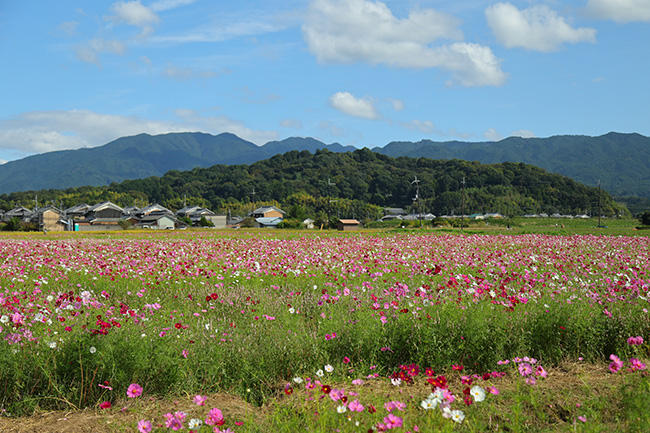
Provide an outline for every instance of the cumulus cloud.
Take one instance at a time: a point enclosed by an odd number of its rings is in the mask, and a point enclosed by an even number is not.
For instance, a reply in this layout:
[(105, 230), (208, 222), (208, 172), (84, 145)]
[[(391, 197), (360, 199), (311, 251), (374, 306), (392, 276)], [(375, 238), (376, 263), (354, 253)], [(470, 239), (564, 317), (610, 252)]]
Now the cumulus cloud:
[(587, 13), (592, 16), (601, 19), (612, 20), (619, 23), (636, 22), (650, 22), (650, 2), (647, 0), (589, 0), (586, 9)]
[(536, 51), (549, 52), (557, 50), (563, 43), (595, 42), (596, 30), (591, 28), (573, 28), (566, 19), (558, 15), (555, 11), (544, 5), (535, 5), (523, 10), (518, 9), (510, 3), (498, 3), (488, 7), (485, 11), (488, 24), (494, 33), (498, 41), (508, 48), (518, 47)]
[(532, 131), (528, 130), (518, 130), (511, 133), (510, 136), (515, 137), (528, 138), (532, 138), (536, 137), (535, 135)]
[(348, 115), (368, 119), (377, 119), (381, 117), (374, 105), (375, 103), (371, 97), (357, 98), (348, 92), (338, 92), (329, 98), (329, 103), (331, 107)]
[[(366, 62), (374, 65), (381, 64), (401, 68), (440, 68), (451, 71), (457, 81), (466, 86), (502, 85), (507, 75), (500, 69), (500, 60), (494, 56), (490, 48), (478, 44), (462, 42), (463, 34), (457, 27), (460, 22), (452, 16), (430, 9), (412, 10), (407, 18), (400, 19), (394, 16), (392, 12), (384, 3), (365, 0), (315, 0), (311, 3), (303, 28), (303, 34), (311, 53), (322, 63), (343, 63)], [(432, 45), (442, 39), (456, 41), (450, 44)]]
[(19, 155), (26, 156), (30, 154), (60, 150), (99, 146), (123, 136), (137, 135), (141, 133), (158, 134), (173, 132), (200, 131), (216, 134), (224, 132), (230, 132), (257, 144), (262, 144), (278, 138), (277, 132), (255, 130), (247, 127), (241, 122), (225, 116), (206, 116), (193, 110), (176, 110), (177, 119), (172, 121), (155, 121), (133, 116), (126, 116), (96, 113), (88, 110), (72, 110), (70, 111), (41, 111), (27, 112), (10, 118), (0, 119), (0, 148), (14, 151)]
[(108, 16), (107, 19), (117, 23), (123, 23), (138, 27), (142, 30), (141, 37), (149, 36), (154, 30), (152, 26), (160, 21), (160, 20), (157, 14), (150, 8), (142, 4), (139, 0), (133, 1), (120, 1), (115, 3), (111, 6), (111, 10), (115, 15)]
[(493, 128), (489, 128), (488, 130), (483, 133), (483, 137), (488, 140), (491, 141), (499, 141), (503, 139), (503, 136), (497, 131)]

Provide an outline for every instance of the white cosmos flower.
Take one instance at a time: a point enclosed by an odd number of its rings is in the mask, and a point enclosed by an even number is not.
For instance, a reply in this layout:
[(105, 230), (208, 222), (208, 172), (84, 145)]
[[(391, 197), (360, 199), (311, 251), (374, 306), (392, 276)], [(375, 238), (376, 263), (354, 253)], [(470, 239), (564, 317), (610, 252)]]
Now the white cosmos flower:
[(299, 384), (303, 382), (303, 379), (300, 377), (294, 377), (293, 380), (295, 383)]
[(319, 377), (323, 377), (324, 375), (324, 373), (322, 369), (319, 369), (316, 373), (317, 376)]
[(402, 382), (402, 380), (398, 378), (393, 378), (392, 377), (391, 382), (394, 386), (400, 386)]
[(203, 425), (203, 421), (199, 419), (191, 419), (188, 424), (188, 427), (191, 429), (195, 429), (199, 428)]
[(340, 413), (344, 413), (348, 410), (347, 409), (345, 405), (339, 405), (337, 408), (337, 412)]
[(327, 364), (324, 368), (326, 372), (331, 373), (333, 371), (333, 367), (331, 365)]
[(464, 420), (465, 416), (463, 412), (460, 410), (455, 410), (451, 411), (451, 419), (456, 422), (459, 423), (460, 423)]
[(481, 402), (485, 400), (485, 395), (486, 397), (485, 390), (481, 387), (477, 385), (473, 387), (472, 387), (470, 391), (470, 394), (475, 398), (473, 399), (477, 402)]
[(93, 346), (92, 345), (89, 349), (90, 353), (92, 354), (96, 353), (96, 348)]

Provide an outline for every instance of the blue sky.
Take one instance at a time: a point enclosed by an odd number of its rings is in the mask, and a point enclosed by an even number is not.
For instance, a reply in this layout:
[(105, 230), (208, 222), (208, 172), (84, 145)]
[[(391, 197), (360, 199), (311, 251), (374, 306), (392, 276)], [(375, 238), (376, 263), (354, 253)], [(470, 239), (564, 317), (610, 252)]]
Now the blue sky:
[(314, 137), (325, 142), (367, 147), (383, 146), (392, 141), (447, 140), (490, 141), (512, 136), (599, 135), (612, 131), (650, 133), (650, 0), (515, 1), (449, 0), (290, 0), (254, 1), (172, 0), (100, 1), (66, 0), (0, 1), (0, 45), (2, 96), (0, 100), (0, 161), (16, 160), (35, 153), (102, 145), (122, 136), (185, 131), (230, 132), (259, 145), (293, 136)]

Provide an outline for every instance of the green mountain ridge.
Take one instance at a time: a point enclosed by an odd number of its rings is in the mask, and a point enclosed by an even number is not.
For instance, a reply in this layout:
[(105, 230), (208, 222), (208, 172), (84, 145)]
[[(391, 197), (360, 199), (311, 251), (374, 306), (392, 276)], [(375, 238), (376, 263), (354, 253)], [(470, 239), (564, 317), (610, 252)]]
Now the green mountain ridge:
[[(351, 146), (343, 146), (339, 143), (325, 144), (313, 138), (293, 137), (259, 146), (228, 133), (216, 135), (195, 132), (165, 134), (153, 136), (146, 134), (120, 138), (101, 147), (51, 152), (32, 156), (0, 165), (0, 193), (47, 189), (64, 189), (88, 185), (99, 186), (131, 179), (140, 179), (152, 176), (162, 176), (170, 170), (190, 170), (197, 167), (209, 167), (217, 164), (226, 165), (249, 164), (294, 150), (314, 152), (320, 149), (327, 149), (333, 152), (344, 152), (356, 150)], [(436, 142), (428, 140), (417, 142), (392, 142), (383, 147), (374, 147), (371, 151), (392, 157), (407, 156), (412, 158), (459, 159), (484, 163), (521, 162), (534, 165), (571, 178), (590, 186), (597, 186), (600, 180), (603, 189), (615, 196), (633, 196), (650, 198), (650, 138), (635, 133), (627, 134), (612, 132), (601, 136), (563, 135), (544, 138), (530, 138), (510, 137), (497, 142)]]

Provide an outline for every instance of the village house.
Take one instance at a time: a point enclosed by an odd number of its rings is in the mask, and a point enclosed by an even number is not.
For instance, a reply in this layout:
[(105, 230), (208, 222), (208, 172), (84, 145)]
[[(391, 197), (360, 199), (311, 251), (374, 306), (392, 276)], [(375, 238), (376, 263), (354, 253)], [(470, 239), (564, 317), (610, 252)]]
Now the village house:
[(256, 223), (256, 227), (261, 228), (277, 228), (278, 224), (283, 221), (283, 218), (279, 217), (260, 217), (255, 219)]
[(253, 211), (251, 215), (254, 218), (268, 218), (275, 217), (284, 218), (285, 212), (278, 208), (274, 206), (263, 206)]
[(33, 213), (30, 222), (37, 224), (40, 231), (49, 232), (61, 232), (67, 230), (68, 223), (61, 218), (61, 211), (53, 206), (49, 205), (39, 209)]
[(89, 207), (81, 219), (72, 218), (75, 231), (92, 231), (115, 230), (121, 230), (120, 220), (121, 222), (123, 209), (117, 205), (109, 201), (106, 201)]
[(34, 212), (22, 206), (20, 206), (6, 212), (4, 215), (3, 221), (7, 222), (8, 221), (15, 217), (19, 218), (21, 221), (28, 222)]
[(181, 209), (176, 212), (177, 217), (186, 217), (190, 219), (193, 226), (198, 226), (202, 217), (213, 223), (214, 227), (219, 229), (226, 228), (227, 224), (227, 215), (218, 215), (209, 209), (196, 206), (189, 206)]
[(360, 222), (355, 219), (340, 219), (337, 224), (337, 229), (340, 231), (353, 231), (358, 230), (360, 226)]

